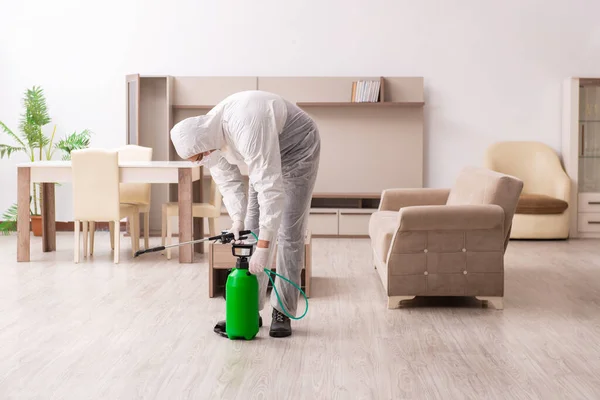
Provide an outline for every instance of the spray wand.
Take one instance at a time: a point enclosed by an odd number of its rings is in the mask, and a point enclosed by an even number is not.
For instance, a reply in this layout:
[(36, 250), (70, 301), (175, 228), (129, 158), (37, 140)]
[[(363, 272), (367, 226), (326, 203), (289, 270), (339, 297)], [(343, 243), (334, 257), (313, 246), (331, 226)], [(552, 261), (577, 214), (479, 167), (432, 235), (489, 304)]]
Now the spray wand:
[[(184, 245), (200, 243), (202, 242), (215, 240), (221, 240), (222, 243), (228, 243), (234, 239), (234, 233), (222, 233), (221, 235), (179, 243), (171, 245), (163, 246), (159, 246), (142, 250), (136, 251), (133, 257), (137, 257), (141, 255), (146, 253), (162, 251), (168, 248), (184, 246)], [(247, 236), (241, 236), (246, 235), (253, 233), (249, 230), (239, 231), (240, 240), (247, 239)]]

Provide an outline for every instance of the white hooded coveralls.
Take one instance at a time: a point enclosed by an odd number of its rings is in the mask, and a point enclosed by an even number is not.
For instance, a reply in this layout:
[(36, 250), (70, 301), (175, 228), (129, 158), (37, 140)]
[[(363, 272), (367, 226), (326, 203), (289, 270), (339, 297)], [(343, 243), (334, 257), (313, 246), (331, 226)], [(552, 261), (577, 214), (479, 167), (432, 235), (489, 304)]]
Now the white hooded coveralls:
[[(273, 249), (277, 246), (277, 272), (299, 285), (304, 258), (304, 238), (311, 199), (319, 165), (320, 149), (319, 131), (314, 121), (302, 110), (278, 95), (261, 91), (247, 91), (234, 94), (226, 98), (205, 115), (186, 119), (175, 125), (171, 131), (171, 138), (179, 157), (186, 159), (210, 150), (220, 150), (218, 161), (209, 170), (218, 186), (229, 214), (233, 221), (244, 221), (245, 228), (256, 232), (260, 240), (270, 241), (270, 261), (273, 255)], [(275, 284), (286, 309), (290, 315), (296, 315), (299, 292), (293, 286), (282, 280), (276, 279)], [(264, 300), (268, 282), (268, 275), (263, 273), (258, 275), (261, 293), (260, 309), (264, 309)], [(243, 178), (237, 164), (245, 163), (248, 167), (250, 184), (247, 197)], [(273, 292), (270, 305), (283, 312)]]

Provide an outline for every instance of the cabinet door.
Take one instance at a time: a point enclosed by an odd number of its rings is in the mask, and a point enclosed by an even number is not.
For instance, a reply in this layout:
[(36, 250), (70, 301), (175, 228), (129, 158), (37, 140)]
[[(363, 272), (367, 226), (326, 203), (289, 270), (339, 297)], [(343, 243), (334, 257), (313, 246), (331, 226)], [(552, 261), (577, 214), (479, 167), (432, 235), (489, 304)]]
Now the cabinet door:
[(126, 86), (127, 108), (127, 126), (126, 130), (127, 134), (126, 140), (127, 144), (138, 145), (139, 143), (139, 115), (140, 93), (140, 78), (139, 74), (126, 75)]
[(369, 210), (340, 210), (339, 215), (339, 235), (364, 236), (368, 236), (369, 232), (369, 223), (373, 211)]
[(579, 105), (579, 192), (600, 192), (600, 173), (597, 172), (600, 165), (600, 85), (594, 80), (580, 80)]
[(592, 232), (596, 233), (600, 232), (600, 213), (579, 213), (578, 218), (578, 227), (580, 232)]
[(313, 235), (338, 235), (338, 209), (311, 209), (308, 219), (308, 228)]

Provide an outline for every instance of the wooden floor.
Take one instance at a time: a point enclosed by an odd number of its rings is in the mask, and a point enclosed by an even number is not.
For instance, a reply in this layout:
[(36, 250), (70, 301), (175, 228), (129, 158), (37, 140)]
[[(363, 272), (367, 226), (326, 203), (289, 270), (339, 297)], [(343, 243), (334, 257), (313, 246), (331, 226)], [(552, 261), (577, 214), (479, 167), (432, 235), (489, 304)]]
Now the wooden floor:
[(476, 301), (435, 299), (407, 309), (387, 310), (381, 283), (370, 262), (368, 240), (351, 239), (313, 239), (314, 291), (307, 318), (294, 324), (294, 337), (282, 339), (269, 338), (270, 309), (262, 314), (266, 325), (254, 342), (237, 342), (218, 337), (211, 331), (214, 323), (225, 315), (223, 298), (208, 299), (206, 256), (198, 255), (200, 263), (180, 266), (175, 255), (169, 263), (158, 253), (131, 260), (128, 237), (122, 241), (122, 264), (112, 265), (107, 234), (97, 234), (94, 261), (72, 264), (72, 234), (58, 234), (58, 252), (42, 254), (40, 239), (33, 239), (32, 263), (16, 263), (16, 237), (0, 237), (0, 399), (458, 399), (600, 399), (600, 241), (584, 240), (565, 242), (511, 242), (507, 251), (505, 310), (482, 309)]

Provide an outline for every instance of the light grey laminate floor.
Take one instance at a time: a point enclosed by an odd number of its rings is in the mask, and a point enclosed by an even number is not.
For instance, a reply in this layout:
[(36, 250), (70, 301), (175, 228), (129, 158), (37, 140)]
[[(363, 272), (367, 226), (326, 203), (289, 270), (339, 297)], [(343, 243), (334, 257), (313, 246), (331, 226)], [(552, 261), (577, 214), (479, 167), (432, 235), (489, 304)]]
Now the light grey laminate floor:
[(16, 263), (15, 237), (0, 237), (0, 399), (432, 399), (600, 399), (600, 241), (585, 240), (566, 242), (511, 242), (506, 257), (506, 293), (504, 310), (481, 309), (477, 302), (444, 300), (426, 301), (410, 309), (387, 310), (381, 283), (370, 263), (368, 240), (313, 239), (314, 287), (307, 318), (294, 324), (294, 337), (285, 339), (268, 338), (270, 311), (263, 313), (265, 324), (257, 340), (249, 342), (228, 341), (212, 333), (213, 324), (225, 314), (223, 298), (208, 299), (206, 255), (196, 265), (178, 265), (176, 250), (170, 263), (157, 254), (131, 260), (128, 237), (122, 241), (122, 264), (113, 265), (108, 248), (108, 235), (97, 233), (95, 257), (78, 265), (72, 263), (72, 234), (58, 234), (58, 252), (42, 255), (39, 238), (33, 240), (32, 263)]

